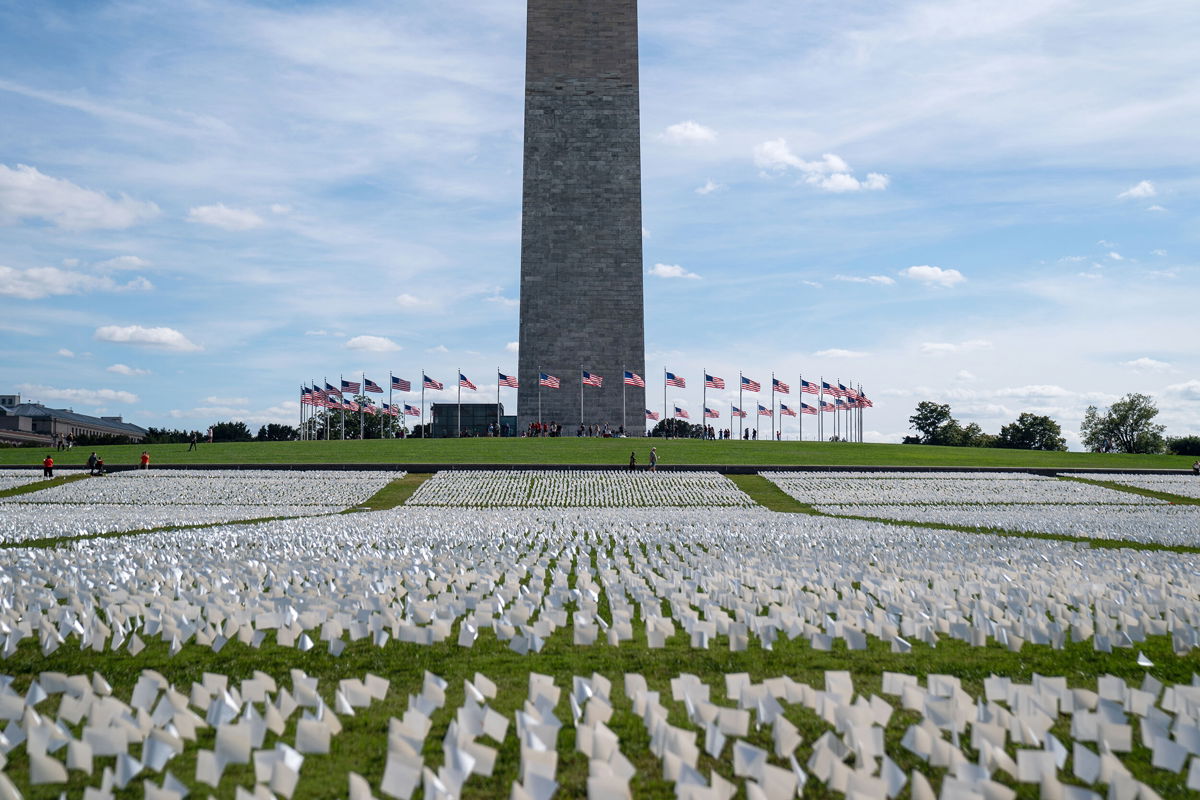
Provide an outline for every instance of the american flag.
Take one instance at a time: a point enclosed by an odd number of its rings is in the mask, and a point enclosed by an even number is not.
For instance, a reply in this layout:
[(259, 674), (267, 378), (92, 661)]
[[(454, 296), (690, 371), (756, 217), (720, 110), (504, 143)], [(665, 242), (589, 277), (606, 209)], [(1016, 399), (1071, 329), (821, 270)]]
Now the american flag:
[(868, 408), (873, 407), (873, 402), (869, 400), (865, 394), (860, 394), (860, 402), (862, 406)]
[(582, 371), (582, 384), (597, 387), (602, 387), (603, 383), (603, 379), (601, 376), (595, 375), (587, 371)]
[(720, 414), (716, 411), (710, 408), (705, 407), (704, 412), (704, 416), (707, 418), (719, 418)]
[(304, 387), (301, 392), (301, 404), (306, 405), (313, 405), (313, 398), (310, 388)]
[(556, 389), (560, 388), (560, 380), (556, 377), (543, 373), (539, 373), (539, 386), (543, 386)]
[(411, 382), (395, 376), (391, 376), (391, 389), (399, 391), (411, 391)]
[(850, 398), (852, 399), (857, 397), (857, 394), (852, 390), (854, 389), (849, 389), (839, 382), (838, 385), (839, 396)]
[(645, 386), (645, 382), (643, 378), (634, 372), (626, 371), (624, 373), (624, 384), (644, 388)]
[(378, 409), (372, 404), (364, 404), (363, 410), (368, 414), (373, 415), (377, 415)]
[(360, 407), (355, 401), (351, 400), (344, 402), (343, 406), (346, 410), (355, 411), (359, 411)]
[(645, 411), (645, 415), (647, 419), (656, 421), (660, 419), (660, 415), (656, 412), (646, 409)]
[(785, 404), (780, 404), (780, 414), (786, 416), (791, 416), (793, 417), (797, 416), (796, 412), (789, 407)]
[(689, 419), (690, 417), (686, 410), (676, 406), (674, 409), (674, 417), (682, 419)]
[(841, 396), (840, 392), (828, 383), (823, 381), (822, 383), (822, 387), (826, 393), (831, 395), (836, 398)]
[(757, 382), (750, 379), (742, 375), (741, 380), (741, 388), (746, 391), (759, 392), (762, 386)]
[(817, 410), (814, 406), (801, 402), (801, 412), (807, 414), (815, 415), (819, 412)]
[(705, 373), (705, 388), (724, 389), (726, 384), (722, 378), (713, 376)]
[(789, 394), (790, 392), (790, 386), (787, 384), (777, 379), (773, 379), (773, 390), (778, 393)]
[(681, 388), (686, 388), (686, 380), (670, 372), (665, 372), (666, 380), (666, 385)]
[(383, 389), (377, 384), (375, 382), (364, 377), (364, 387), (366, 392), (383, 393)]
[(404, 404), (404, 408), (403, 412), (405, 415), (416, 416), (420, 416), (421, 412), (419, 408), (408, 404)]
[(472, 390), (476, 390), (477, 388), (467, 377), (460, 372), (459, 375), (459, 381), (458, 385), (463, 388), (467, 388)]
[(760, 403), (758, 406), (758, 416), (773, 416), (772, 409), (762, 406)]
[(428, 376), (423, 374), (423, 387), (426, 388), (436, 390), (442, 390), (444, 387), (442, 383), (433, 379)]
[(361, 389), (361, 384), (358, 382), (347, 381), (343, 379), (341, 381), (341, 388), (343, 392), (358, 393)]
[(731, 406), (731, 410), (732, 416), (743, 418), (747, 417), (747, 412), (741, 410), (735, 406)]
[(517, 376), (509, 376), (502, 373), (498, 373), (498, 377), (499, 385), (514, 388), (519, 388)]
[(325, 384), (325, 391), (328, 393), (335, 393), (340, 395), (341, 391), (337, 388), (327, 382)]
[(833, 404), (823, 400), (820, 401), (820, 410), (823, 412), (827, 412), (836, 411), (836, 406)]
[(819, 388), (816, 383), (801, 379), (800, 390), (802, 393), (819, 394)]

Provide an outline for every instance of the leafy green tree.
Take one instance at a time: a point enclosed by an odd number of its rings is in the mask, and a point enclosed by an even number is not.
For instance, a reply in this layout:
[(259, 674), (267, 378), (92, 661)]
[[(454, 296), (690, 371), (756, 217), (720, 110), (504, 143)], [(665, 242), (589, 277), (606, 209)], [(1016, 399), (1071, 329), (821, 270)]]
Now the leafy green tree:
[(212, 442), (247, 442), (252, 441), (252, 435), (246, 423), (239, 421), (218, 422), (212, 426)]
[(995, 447), (1011, 449), (1062, 451), (1067, 449), (1060, 425), (1050, 417), (1024, 412), (1014, 422), (1002, 427), (996, 441)]
[(910, 426), (921, 434), (921, 444), (956, 444), (961, 432), (961, 428), (951, 415), (951, 410), (949, 404), (939, 404), (928, 401), (921, 401), (917, 406), (914, 415), (909, 418)]
[(1200, 436), (1193, 435), (1191, 436), (1168, 438), (1168, 449), (1172, 454), (1188, 456), (1200, 456)]
[(659, 421), (651, 431), (651, 437), (680, 438), (701, 438), (704, 430), (703, 426), (693, 424), (681, 419), (670, 418)]
[(1135, 454), (1160, 453), (1165, 449), (1164, 426), (1153, 423), (1158, 411), (1152, 397), (1138, 393), (1130, 393), (1102, 412), (1094, 406), (1087, 408), (1081, 427), (1081, 439), (1085, 447), (1094, 452), (1115, 452)]
[(298, 431), (291, 426), (272, 423), (267, 425), (261, 426), (255, 438), (258, 441), (291, 441), (298, 438)]

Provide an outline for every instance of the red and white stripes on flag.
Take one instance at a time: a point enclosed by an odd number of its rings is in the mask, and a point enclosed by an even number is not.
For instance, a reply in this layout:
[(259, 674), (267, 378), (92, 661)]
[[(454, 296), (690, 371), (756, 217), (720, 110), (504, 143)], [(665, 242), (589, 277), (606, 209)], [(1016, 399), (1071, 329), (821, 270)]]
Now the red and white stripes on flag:
[(787, 384), (777, 379), (773, 379), (773, 391), (777, 393), (790, 394), (790, 386)]
[(762, 406), (760, 403), (758, 406), (758, 415), (771, 417), (773, 414), (772, 409)]
[(513, 388), (519, 388), (518, 380), (516, 376), (510, 376), (503, 373), (498, 373), (499, 386), (503, 386)]
[(666, 385), (681, 388), (686, 388), (686, 380), (682, 377), (670, 372), (666, 372), (665, 375), (666, 381)]
[(785, 404), (780, 404), (780, 414), (784, 416), (789, 416), (793, 417), (797, 416), (795, 411)]
[(556, 389), (560, 388), (560, 381), (557, 377), (549, 375), (545, 373), (539, 373), (539, 386)]
[(603, 383), (603, 379), (601, 376), (593, 374), (587, 371), (582, 371), (582, 384), (585, 385), (597, 387), (602, 387)]
[(710, 375), (706, 373), (705, 376), (705, 388), (724, 389), (725, 387), (725, 382), (722, 378)]
[(467, 388), (472, 390), (476, 390), (477, 388), (465, 375), (460, 372), (459, 375), (459, 386), (463, 388)]
[(761, 389), (761, 385), (757, 382), (750, 379), (742, 375), (741, 380), (741, 388), (746, 391), (755, 392), (759, 392)]
[(647, 419), (656, 421), (660, 419), (659, 413), (646, 409), (645, 411), (645, 415)]
[(691, 419), (687, 411), (675, 405), (674, 410), (674, 414), (675, 418), (682, 419)]

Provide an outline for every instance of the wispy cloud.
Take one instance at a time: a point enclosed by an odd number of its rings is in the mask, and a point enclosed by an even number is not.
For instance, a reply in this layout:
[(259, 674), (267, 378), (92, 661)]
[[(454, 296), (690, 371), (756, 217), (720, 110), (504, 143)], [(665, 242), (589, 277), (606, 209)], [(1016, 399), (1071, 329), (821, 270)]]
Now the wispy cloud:
[(222, 203), (211, 205), (194, 207), (189, 210), (188, 219), (193, 222), (220, 228), (230, 231), (245, 231), (260, 227), (264, 224), (263, 218), (253, 211), (246, 209), (229, 208)]
[(921, 265), (912, 266), (900, 271), (901, 276), (928, 285), (949, 288), (965, 281), (965, 277), (958, 269), (944, 269), (937, 266)]
[(348, 339), (344, 345), (346, 349), (380, 353), (401, 351), (402, 347), (389, 338), (372, 335), (360, 335)]
[(699, 144), (713, 142), (717, 137), (717, 131), (691, 120), (669, 125), (658, 137), (667, 142), (673, 144)]
[(800, 172), (804, 182), (830, 192), (838, 193), (865, 190), (876, 191), (886, 189), (890, 183), (889, 177), (883, 173), (871, 172), (862, 180), (855, 178), (849, 165), (839, 156), (827, 153), (816, 161), (807, 161), (794, 154), (785, 139), (781, 138), (761, 143), (754, 149), (755, 164), (761, 169), (779, 172), (792, 168)]
[(124, 283), (119, 283), (105, 275), (96, 275), (53, 267), (38, 267), (22, 270), (0, 265), (0, 295), (30, 300), (54, 296), (86, 294), (92, 292), (147, 291), (153, 289), (153, 285), (146, 278), (138, 277)]
[(192, 352), (204, 349), (190, 340), (186, 336), (177, 330), (167, 327), (144, 327), (139, 325), (111, 326), (97, 328), (94, 334), (95, 340), (117, 343), (138, 345), (158, 349), (180, 352)]
[(686, 269), (683, 266), (658, 263), (648, 270), (648, 274), (656, 277), (668, 279), (683, 279), (700, 280), (699, 275)]
[(157, 216), (160, 212), (156, 204), (137, 201), (123, 194), (114, 199), (103, 192), (84, 188), (64, 179), (47, 176), (31, 165), (18, 164), (15, 169), (0, 163), (0, 224), (13, 224), (26, 219), (41, 220), (67, 230), (112, 229), (128, 228)]
[(889, 286), (895, 284), (895, 280), (887, 276), (880, 275), (862, 276), (835, 275), (833, 279), (838, 281), (856, 283), (882, 285)]
[(132, 377), (149, 375), (152, 371), (144, 369), (132, 367), (121, 363), (117, 363), (106, 367), (106, 371), (116, 374)]
[(1143, 180), (1119, 194), (1118, 198), (1124, 199), (1128, 198), (1141, 199), (1153, 197), (1157, 195), (1157, 190), (1153, 183), (1148, 180)]
[(61, 388), (33, 384), (19, 384), (18, 389), (24, 396), (44, 402), (53, 401), (95, 406), (102, 406), (111, 403), (133, 404), (139, 402), (139, 396), (128, 391), (107, 389)]

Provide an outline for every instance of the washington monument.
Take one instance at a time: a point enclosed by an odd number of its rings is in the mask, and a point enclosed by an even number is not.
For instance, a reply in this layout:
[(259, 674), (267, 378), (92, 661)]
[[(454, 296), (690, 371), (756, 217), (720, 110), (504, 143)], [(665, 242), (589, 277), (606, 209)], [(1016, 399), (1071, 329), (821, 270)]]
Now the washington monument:
[[(645, 377), (639, 106), (637, 0), (528, 0), (520, 308), (518, 425), (523, 429), (540, 417), (545, 422), (557, 421), (570, 433), (580, 423), (619, 426), (639, 435), (644, 428), (645, 390), (623, 384), (622, 369)], [(539, 388), (539, 370), (562, 381), (560, 389)], [(581, 386), (581, 369), (603, 378), (603, 387)], [(622, 417), (622, 389), (625, 393), (625, 411)]]

